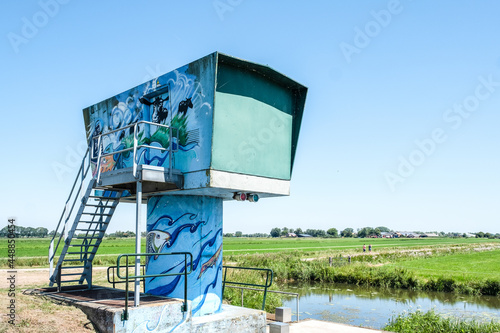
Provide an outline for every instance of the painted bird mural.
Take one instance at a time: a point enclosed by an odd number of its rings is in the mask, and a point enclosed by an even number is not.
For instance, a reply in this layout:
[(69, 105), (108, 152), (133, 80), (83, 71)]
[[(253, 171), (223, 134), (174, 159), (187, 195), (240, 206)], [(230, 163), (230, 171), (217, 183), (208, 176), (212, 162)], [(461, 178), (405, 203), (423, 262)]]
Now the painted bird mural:
[[(146, 240), (146, 249), (147, 253), (161, 253), (162, 249), (167, 245), (170, 245), (171, 234), (160, 230), (153, 230), (147, 233)], [(146, 259), (146, 264), (148, 264), (150, 258), (149, 255)], [(155, 260), (158, 258), (158, 254), (153, 257)]]

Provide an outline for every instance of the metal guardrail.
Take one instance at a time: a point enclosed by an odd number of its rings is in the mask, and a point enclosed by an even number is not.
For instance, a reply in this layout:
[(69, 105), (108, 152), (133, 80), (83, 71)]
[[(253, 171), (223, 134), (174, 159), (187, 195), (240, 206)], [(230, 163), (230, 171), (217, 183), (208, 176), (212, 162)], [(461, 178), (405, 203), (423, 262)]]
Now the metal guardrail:
[[(262, 310), (265, 310), (265, 305), (268, 289), (272, 284), (273, 276), (273, 272), (271, 269), (259, 268), (240, 267), (236, 266), (223, 266), (224, 273), (223, 278), (223, 282), (222, 295), (224, 294), (224, 290), (227, 284), (237, 285), (249, 287), (261, 287), (265, 289), (257, 289), (260, 291), (264, 291), (264, 294), (262, 306)], [(235, 269), (255, 271), (261, 271), (266, 272), (266, 280), (265, 284), (258, 284), (248, 283), (233, 281), (227, 281), (227, 269)]]
[[(286, 292), (273, 290), (269, 290), (266, 292), (272, 293), (283, 294), (292, 296), (296, 297), (296, 311), (297, 323), (299, 320), (299, 301), (300, 295), (297, 293)], [(243, 307), (243, 290), (263, 291), (260, 289), (246, 287), (232, 286), (228, 285), (227, 287), (230, 288), (241, 289), (241, 296), (242, 302), (241, 306)]]
[[(167, 125), (160, 124), (147, 121), (140, 121), (133, 124), (128, 125), (118, 129), (101, 134), (92, 138), (91, 141), (91, 148), (92, 154), (95, 150), (95, 144), (97, 141), (98, 153), (96, 167), (94, 171), (94, 177), (96, 177), (97, 183), (100, 184), (101, 170), (101, 162), (102, 158), (131, 151), (133, 151), (133, 174), (136, 179), (138, 177), (137, 170), (138, 169), (137, 154), (138, 149), (143, 148), (154, 149), (162, 151), (169, 151), (169, 177), (172, 178), (172, 153), (178, 151), (179, 141), (179, 130)], [(157, 147), (139, 143), (138, 132), (138, 126), (141, 124), (169, 129), (169, 148)], [(134, 131), (133, 147), (123, 149), (107, 153), (104, 153), (102, 147), (103, 138), (105, 137), (133, 127)], [(176, 136), (177, 148), (173, 150), (173, 131), (176, 130)], [(95, 156), (91, 157), (95, 159)]]
[(342, 257), (344, 256), (340, 255), (337, 257), (329, 257), (329, 265), (330, 267), (335, 266), (340, 266), (351, 263), (351, 256), (349, 255), (346, 257)]
[[(117, 261), (117, 277), (121, 279), (125, 279), (126, 288), (125, 291), (125, 308), (123, 313), (121, 317), (122, 321), (128, 320), (128, 304), (129, 284), (130, 280), (158, 277), (173, 276), (184, 275), (184, 302), (181, 311), (186, 312), (188, 308), (187, 305), (187, 275), (191, 274), (193, 270), (193, 257), (191, 253), (187, 252), (174, 252), (172, 253), (146, 253), (124, 254), (118, 256)], [(184, 272), (180, 273), (149, 274), (138, 275), (134, 276), (129, 276), (129, 271), (127, 268), (125, 271), (127, 276), (124, 277), (120, 275), (120, 268), (129, 267), (129, 257), (133, 257), (135, 258), (139, 257), (156, 256), (163, 256), (165, 255), (184, 255)], [(120, 261), (124, 256), (126, 259), (126, 266), (120, 266)], [(188, 255), (190, 257), (189, 266), (188, 263)]]
[[(107, 277), (108, 283), (112, 284), (113, 288), (115, 288), (117, 283), (118, 284), (122, 284), (127, 282), (125, 281), (119, 280), (115, 280), (116, 275), (115, 273), (117, 272), (118, 266), (111, 266), (107, 268)], [(139, 279), (141, 280), (139, 281), (143, 283), (143, 291), (145, 294), (145, 278)], [(140, 265), (142, 271), (142, 275), (145, 275), (145, 265)], [(135, 268), (135, 265), (131, 265), (127, 267), (130, 268)], [(125, 266), (121, 267), (125, 269)], [(110, 280), (110, 276), (111, 276), (112, 280)], [(111, 275), (110, 274), (110, 270), (111, 271)]]

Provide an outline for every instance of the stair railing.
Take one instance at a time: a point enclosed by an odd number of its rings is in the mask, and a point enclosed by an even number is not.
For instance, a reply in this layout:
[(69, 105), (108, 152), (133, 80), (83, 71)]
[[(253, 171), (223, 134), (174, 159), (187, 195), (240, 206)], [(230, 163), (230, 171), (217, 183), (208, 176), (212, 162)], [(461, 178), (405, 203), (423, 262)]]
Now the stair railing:
[[(132, 151), (133, 157), (133, 174), (135, 178), (139, 178), (138, 171), (138, 151), (140, 148), (153, 149), (161, 151), (168, 151), (169, 155), (169, 177), (172, 178), (173, 160), (173, 153), (178, 150), (179, 135), (179, 131), (171, 126), (145, 121), (140, 121), (133, 124), (128, 125), (118, 129), (101, 134), (93, 138), (91, 142), (93, 151), (95, 151), (94, 146), (95, 142), (97, 142), (98, 148), (98, 157), (95, 171), (97, 183), (101, 185), (102, 164), (101, 166), (102, 159), (108, 156), (114, 156), (114, 155)], [(143, 124), (168, 129), (169, 135), (169, 144), (168, 148), (152, 146), (151, 145), (143, 144), (144, 138), (140, 141), (138, 136), (140, 124)], [(103, 138), (124, 130), (129, 128), (133, 128), (133, 146), (115, 151), (109, 152), (105, 152), (102, 146), (104, 140)], [(176, 140), (176, 149), (174, 149), (173, 142), (174, 137)], [(175, 137), (173, 134), (174, 130), (176, 133)]]
[[(77, 200), (83, 198), (83, 194), (85, 190), (84, 186), (84, 182), (88, 174), (90, 167), (90, 149), (87, 148), (76, 177), (74, 181), (69, 195), (51, 240), (49, 248), (49, 254), (50, 276), (53, 277), (53, 262), (62, 238), (66, 241), (70, 227), (68, 224), (72, 215)], [(55, 240), (59, 232), (59, 237), (55, 245)]]

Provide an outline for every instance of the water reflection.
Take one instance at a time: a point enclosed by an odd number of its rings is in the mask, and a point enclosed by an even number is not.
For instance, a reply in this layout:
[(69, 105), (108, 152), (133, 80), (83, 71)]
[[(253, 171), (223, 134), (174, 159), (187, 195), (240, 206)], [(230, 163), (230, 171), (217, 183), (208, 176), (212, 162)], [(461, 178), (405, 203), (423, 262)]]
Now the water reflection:
[[(393, 289), (383, 289), (371, 287), (363, 287), (340, 284), (316, 284), (312, 285), (298, 284), (288, 284), (281, 289), (300, 294), (300, 319), (311, 318), (349, 324), (375, 328), (382, 328), (393, 315), (406, 311), (412, 311), (418, 309), (425, 311), (432, 309), (445, 316), (450, 316), (456, 318), (473, 319), (477, 321), (489, 321), (493, 320), (500, 321), (500, 298), (493, 296), (472, 296), (435, 292), (421, 292)], [(295, 299), (285, 300), (284, 306), (290, 307), (295, 314)]]

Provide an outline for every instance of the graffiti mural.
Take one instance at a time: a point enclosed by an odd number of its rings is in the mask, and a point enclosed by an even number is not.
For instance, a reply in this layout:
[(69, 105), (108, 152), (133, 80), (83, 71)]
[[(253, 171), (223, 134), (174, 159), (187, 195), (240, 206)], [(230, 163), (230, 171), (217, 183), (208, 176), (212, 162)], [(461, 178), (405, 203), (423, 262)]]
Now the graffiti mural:
[[(188, 299), (192, 300), (192, 312), (195, 317), (218, 312), (221, 308), (222, 292), (222, 199), (202, 196), (155, 196), (148, 201), (147, 230), (147, 253), (156, 253), (189, 252), (193, 254), (193, 271), (188, 277)], [(176, 276), (150, 278), (146, 279), (146, 292), (152, 294), (180, 298), (184, 298), (184, 278), (181, 274)], [(185, 268), (184, 256), (162, 256), (156, 255), (149, 258), (146, 265), (146, 274), (184, 273)]]
[[(202, 87), (212, 87), (205, 82), (213, 79), (213, 70), (209, 62), (206, 68), (188, 65), (182, 67), (83, 110), (86, 124), (88, 141), (94, 143), (93, 155), (94, 173), (99, 151), (96, 138), (101, 135), (101, 152), (106, 153), (132, 148), (134, 144), (134, 135), (138, 136), (138, 143), (160, 148), (172, 148), (176, 151), (173, 168), (186, 172), (208, 169), (210, 161), (210, 141), (212, 130), (212, 117), (213, 91), (206, 91)], [(138, 150), (136, 160), (138, 164), (168, 167), (170, 151), (143, 147)], [(133, 163), (133, 152), (127, 151), (106, 157), (100, 164), (102, 172), (131, 167)], [(140, 124), (136, 134), (132, 125), (142, 120), (169, 126), (169, 128), (146, 124)]]

